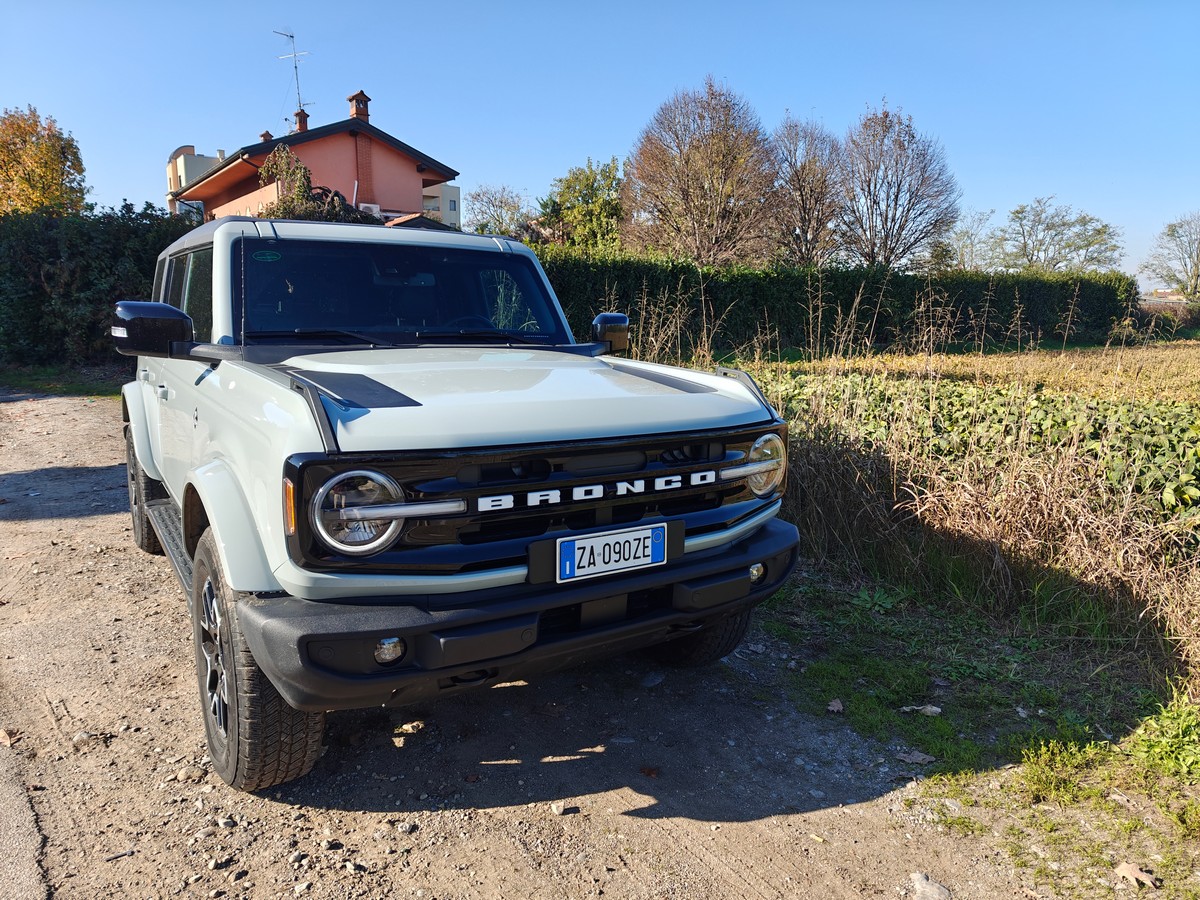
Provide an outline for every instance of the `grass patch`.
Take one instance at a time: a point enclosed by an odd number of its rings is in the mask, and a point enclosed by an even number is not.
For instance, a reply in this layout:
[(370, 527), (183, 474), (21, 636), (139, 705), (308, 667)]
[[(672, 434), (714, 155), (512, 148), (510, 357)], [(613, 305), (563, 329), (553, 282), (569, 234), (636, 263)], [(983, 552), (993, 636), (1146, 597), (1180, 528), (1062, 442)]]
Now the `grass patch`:
[[(1052, 739), (1073, 745), (1105, 740), (1115, 732), (1131, 731), (1156, 699), (1136, 647), (1104, 648), (1103, 656), (1072, 641), (1053, 640), (1022, 628), (1020, 622), (983, 618), (976, 611), (922, 603), (912, 592), (860, 587), (799, 595), (790, 609), (777, 602), (761, 612), (764, 632), (799, 649), (806, 663), (790, 676), (790, 693), (797, 705), (811, 713), (826, 715), (829, 702), (839, 699), (846, 719), (858, 732), (902, 751), (915, 749), (936, 759), (922, 772), (947, 774), (984, 771), (1020, 761), (1027, 749)], [(938, 715), (901, 711), (904, 707), (937, 707)]]
[(84, 366), (28, 366), (0, 365), (0, 389), (12, 392), (61, 396), (79, 396), (110, 397), (119, 396), (123, 384), (131, 379), (133, 374), (133, 362), (106, 365)]
[[(1115, 868), (1128, 861), (1151, 873), (1159, 885), (1156, 897), (1195, 899), (1200, 893), (1200, 780), (1190, 775), (1200, 708), (1181, 692), (1171, 694), (1134, 637), (1092, 639), (1044, 634), (1018, 616), (981, 615), (979, 609), (942, 600), (934, 604), (915, 592), (862, 583), (847, 585), (815, 578), (760, 609), (759, 618), (765, 633), (786, 644), (799, 666), (785, 675), (792, 702), (814, 715), (843, 717), (856, 731), (883, 744), (888, 757), (916, 750), (936, 758), (932, 763), (906, 766), (924, 778), (916, 793), (907, 792), (902, 804), (917, 820), (964, 840), (1004, 848), (1012, 862), (1053, 897), (1109, 897), (1120, 880)], [(901, 706), (934, 705), (942, 711), (936, 716), (900, 712)], [(834, 698), (841, 702), (841, 714), (827, 710)]]

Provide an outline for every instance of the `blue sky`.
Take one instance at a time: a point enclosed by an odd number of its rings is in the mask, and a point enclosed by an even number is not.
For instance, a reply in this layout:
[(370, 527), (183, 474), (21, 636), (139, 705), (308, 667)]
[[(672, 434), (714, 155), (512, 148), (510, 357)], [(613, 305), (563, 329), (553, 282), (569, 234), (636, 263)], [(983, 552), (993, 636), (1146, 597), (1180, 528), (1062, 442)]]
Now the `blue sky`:
[(1200, 4), (1196, 0), (989, 2), (654, 2), (407, 2), (204, 4), (46, 2), (8, 5), (0, 21), (0, 108), (33, 105), (75, 136), (81, 148), (94, 203), (164, 201), (166, 161), (183, 143), (209, 154), (254, 143), (264, 129), (281, 135), (296, 104), (288, 43), (272, 31), (293, 31), (305, 55), (299, 71), (313, 127), (348, 116), (347, 96), (362, 88), (372, 97), (372, 123), (459, 171), (464, 194), (480, 183), (511, 185), (534, 201), (573, 165), (627, 155), (656, 108), (677, 90), (699, 88), (708, 73), (748, 99), (769, 131), (787, 114), (819, 120), (839, 135), (870, 107), (885, 101), (911, 115), (918, 129), (940, 140), (963, 193), (963, 208), (1005, 211), (1046, 194), (1120, 227), (1125, 235), (1125, 270), (1134, 271), (1164, 223), (1200, 208), (1200, 81), (1194, 59)]

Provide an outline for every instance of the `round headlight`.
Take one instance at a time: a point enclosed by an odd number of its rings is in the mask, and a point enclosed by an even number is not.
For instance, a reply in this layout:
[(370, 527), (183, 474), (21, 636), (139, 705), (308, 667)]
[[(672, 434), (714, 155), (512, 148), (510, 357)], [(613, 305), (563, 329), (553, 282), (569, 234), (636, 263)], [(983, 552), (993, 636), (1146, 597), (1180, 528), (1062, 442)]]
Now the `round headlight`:
[(356, 470), (338, 474), (323, 485), (312, 500), (312, 522), (317, 533), (332, 550), (353, 555), (364, 555), (379, 551), (392, 541), (401, 529), (404, 520), (393, 515), (371, 518), (371, 507), (401, 503), (403, 498), (402, 491), (394, 480), (380, 473), (367, 470)]
[(776, 434), (765, 434), (755, 442), (750, 451), (748, 459), (750, 466), (754, 466), (757, 470), (747, 478), (747, 484), (757, 496), (762, 497), (769, 495), (777, 489), (783, 480), (786, 469), (786, 448), (783, 440)]

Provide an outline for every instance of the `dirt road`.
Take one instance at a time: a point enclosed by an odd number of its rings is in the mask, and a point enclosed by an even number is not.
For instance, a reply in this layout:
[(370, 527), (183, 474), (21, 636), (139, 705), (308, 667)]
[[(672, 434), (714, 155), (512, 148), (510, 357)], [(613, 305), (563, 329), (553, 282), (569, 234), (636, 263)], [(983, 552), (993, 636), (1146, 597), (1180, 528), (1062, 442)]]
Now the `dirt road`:
[(758, 633), (735, 656), (701, 673), (660, 668), (639, 656), (426, 705), (331, 715), (325, 755), (309, 777), (256, 796), (234, 792), (207, 769), (184, 598), (164, 558), (141, 554), (130, 541), (118, 401), (0, 396), (0, 717), (2, 766), (17, 797), (1, 815), (18, 824), (24, 794), (43, 844), (34, 861), (27, 842), (9, 855), (9, 869), (32, 868), (51, 897), (268, 897), (575, 898), (736, 898), (917, 896), (910, 873), (925, 872), (959, 898), (1026, 896), (994, 837), (966, 838), (941, 831), (891, 748), (868, 744), (835, 719), (801, 716), (786, 702), (779, 676), (805, 660)]

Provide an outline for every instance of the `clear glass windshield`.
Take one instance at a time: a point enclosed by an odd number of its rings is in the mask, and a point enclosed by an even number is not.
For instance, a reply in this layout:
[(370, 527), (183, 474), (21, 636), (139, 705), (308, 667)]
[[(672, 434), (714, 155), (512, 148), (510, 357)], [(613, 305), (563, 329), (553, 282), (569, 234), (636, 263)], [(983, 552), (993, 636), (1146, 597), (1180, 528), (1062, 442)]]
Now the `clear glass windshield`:
[(393, 244), (239, 238), (233, 249), (233, 296), (240, 300), (245, 343), (330, 340), (389, 343), (486, 342), (546, 344), (571, 344), (571, 337), (532, 263), (522, 256), (484, 251)]

